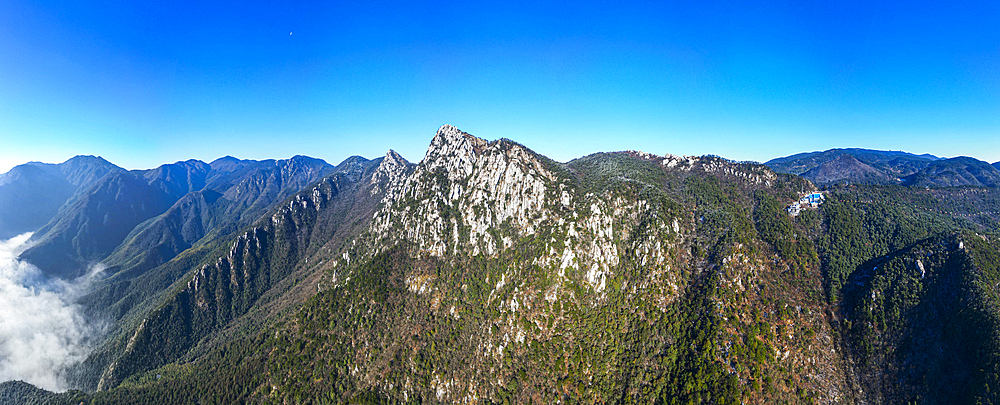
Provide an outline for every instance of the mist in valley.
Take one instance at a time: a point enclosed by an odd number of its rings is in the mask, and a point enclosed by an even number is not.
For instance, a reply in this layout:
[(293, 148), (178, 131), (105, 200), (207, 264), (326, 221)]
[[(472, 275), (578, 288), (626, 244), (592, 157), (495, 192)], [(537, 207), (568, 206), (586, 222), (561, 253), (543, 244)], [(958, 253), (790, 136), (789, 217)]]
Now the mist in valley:
[(48, 390), (61, 391), (71, 388), (65, 378), (65, 371), (70, 367), (84, 360), (91, 349), (90, 344), (102, 329), (97, 323), (88, 321), (75, 303), (76, 299), (103, 270), (103, 266), (98, 265), (92, 266), (86, 275), (74, 280), (46, 279), (38, 268), (16, 257), (30, 246), (30, 233), (26, 233), (0, 242), (0, 381), (22, 380)]

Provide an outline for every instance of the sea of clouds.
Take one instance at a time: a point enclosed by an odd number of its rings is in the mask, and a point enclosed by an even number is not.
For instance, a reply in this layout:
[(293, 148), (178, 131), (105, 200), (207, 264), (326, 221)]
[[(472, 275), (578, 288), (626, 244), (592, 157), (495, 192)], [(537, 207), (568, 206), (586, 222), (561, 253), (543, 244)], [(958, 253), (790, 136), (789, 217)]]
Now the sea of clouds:
[(69, 388), (65, 378), (67, 368), (84, 360), (91, 349), (90, 344), (101, 328), (87, 320), (74, 302), (87, 287), (103, 271), (103, 266), (92, 266), (87, 275), (72, 281), (45, 279), (38, 268), (16, 258), (20, 253), (29, 247), (30, 232), (10, 239), (0, 241), (0, 381), (22, 380), (51, 391), (64, 391)]

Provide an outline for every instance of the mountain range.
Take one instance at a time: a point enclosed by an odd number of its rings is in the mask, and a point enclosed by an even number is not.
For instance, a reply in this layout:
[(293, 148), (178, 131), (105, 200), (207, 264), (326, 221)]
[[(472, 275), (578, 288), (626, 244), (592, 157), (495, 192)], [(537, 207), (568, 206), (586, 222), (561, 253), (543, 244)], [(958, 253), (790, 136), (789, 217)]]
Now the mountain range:
[(54, 217), (60, 207), (66, 203), (75, 193), (82, 189), (86, 189), (106, 174), (124, 170), (98, 157), (88, 156), (77, 156), (61, 164), (48, 164), (33, 162), (17, 166), (0, 176), (0, 238), (7, 239), (22, 233), (34, 231), (45, 224)]
[(819, 185), (846, 183), (886, 185), (924, 186), (928, 187), (969, 186), (1000, 187), (1000, 162), (991, 164), (968, 157), (959, 157), (946, 159), (927, 154), (919, 155), (896, 151), (883, 151), (863, 149), (832, 149), (822, 152), (802, 153), (786, 157), (773, 159), (764, 163), (776, 171), (799, 175)]
[[(72, 390), (55, 393), (18, 381), (0, 382), (0, 402), (69, 404), (156, 403), (718, 403), (997, 403), (1000, 383), (1000, 169), (978, 160), (858, 149), (806, 153), (761, 163), (629, 151), (592, 154), (561, 164), (508, 139), (487, 141), (445, 124), (434, 134), (424, 158), (414, 164), (392, 151), (374, 160), (354, 156), (335, 166), (313, 158), (255, 161), (227, 157), (208, 163), (193, 160), (130, 172), (95, 157), (77, 157), (59, 165), (25, 163), (0, 177), (0, 229), (7, 237), (34, 231), (19, 260), (34, 265), (47, 280), (88, 280), (72, 298), (82, 316), (103, 327), (90, 338), (86, 357), (58, 374)], [(791, 216), (785, 207), (814, 191), (823, 193), (823, 202)]]

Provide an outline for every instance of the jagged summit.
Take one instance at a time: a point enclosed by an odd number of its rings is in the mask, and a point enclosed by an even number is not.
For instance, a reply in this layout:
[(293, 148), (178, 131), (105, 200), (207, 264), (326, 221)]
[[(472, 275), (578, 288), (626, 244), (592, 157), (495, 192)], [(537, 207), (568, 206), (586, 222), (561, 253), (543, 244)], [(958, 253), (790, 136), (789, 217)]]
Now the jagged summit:
[(376, 174), (372, 181), (374, 182), (379, 175), (379, 173), (397, 173), (406, 170), (406, 168), (412, 164), (401, 155), (390, 148), (386, 153), (376, 170)]
[(434, 136), (421, 164), (431, 170), (441, 167), (448, 173), (449, 179), (453, 180), (470, 175), (477, 159), (477, 155), (488, 143), (487, 141), (464, 132), (451, 125), (442, 125)]
[[(465, 249), (465, 245), (444, 243), (447, 238), (457, 243), (458, 238), (454, 236), (459, 222), (469, 227), (468, 248), (474, 254), (485, 253), (492, 256), (502, 247), (509, 247), (514, 234), (501, 241), (485, 231), (493, 225), (509, 220), (514, 224), (535, 230), (543, 217), (536, 215), (543, 207), (548, 186), (554, 187), (555, 176), (546, 168), (541, 159), (527, 148), (509, 139), (502, 139), (490, 142), (461, 131), (450, 125), (444, 125), (436, 133), (423, 160), (411, 170), (399, 170), (393, 174), (391, 182), (383, 182), (385, 175), (376, 174), (372, 183), (377, 183), (376, 190), (384, 190), (383, 207), (373, 219), (374, 228), (379, 235), (389, 239), (400, 237), (414, 243), (423, 251), (436, 256), (442, 256), (450, 250)], [(379, 169), (380, 174), (391, 167), (388, 156)], [(408, 207), (403, 201), (420, 201), (417, 207)], [(405, 229), (407, 234), (401, 235), (391, 229)], [(455, 209), (455, 216), (448, 213)]]
[(371, 184), (375, 185), (371, 192), (373, 195), (382, 191), (387, 186), (397, 182), (403, 179), (408, 169), (412, 164), (396, 152), (390, 149), (382, 159), (371, 179)]
[(504, 154), (506, 160), (517, 160), (528, 166), (534, 166), (539, 164), (534, 152), (512, 140), (504, 138), (493, 141), (489, 141), (464, 132), (453, 126), (447, 124), (440, 127), (432, 140), (424, 157), (419, 164), (422, 171), (431, 172), (442, 170), (452, 182), (472, 175), (478, 165), (490, 165), (480, 161), (484, 159), (489, 160)]
[(440, 127), (432, 140), (432, 147), (437, 144), (442, 143), (453, 143), (460, 142), (464, 140), (468, 140), (479, 146), (483, 146), (489, 142), (484, 139), (479, 138), (461, 130), (454, 126), (449, 124), (445, 124)]
[(383, 162), (389, 161), (389, 164), (400, 166), (399, 165), (405, 166), (411, 164), (407, 160), (395, 151), (391, 149), (386, 153)]

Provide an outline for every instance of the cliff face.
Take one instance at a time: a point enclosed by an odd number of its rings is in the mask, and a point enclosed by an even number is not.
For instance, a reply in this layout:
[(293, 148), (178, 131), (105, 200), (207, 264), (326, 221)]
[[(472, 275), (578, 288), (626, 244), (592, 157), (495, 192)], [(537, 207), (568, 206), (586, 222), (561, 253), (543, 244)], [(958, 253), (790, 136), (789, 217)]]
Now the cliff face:
[[(425, 157), (408, 176), (395, 176), (372, 221), (371, 231), (375, 249), (365, 251), (369, 256), (402, 242), (412, 243), (423, 254), (437, 257), (480, 256), (494, 258), (526, 238), (537, 241), (540, 255), (533, 258), (532, 265), (558, 269), (559, 277), (564, 277), (567, 269), (585, 271), (588, 282), (599, 291), (605, 288), (609, 271), (619, 265), (621, 255), (640, 248), (647, 255), (639, 259), (658, 266), (666, 265), (669, 247), (656, 238), (677, 239), (682, 219), (667, 215), (657, 216), (665, 208), (644, 199), (630, 201), (607, 190), (600, 194), (583, 192), (571, 167), (551, 161), (510, 140), (485, 141), (446, 125), (435, 135)], [(660, 230), (641, 240), (627, 240), (643, 219), (657, 221), (646, 225)], [(664, 158), (663, 166), (673, 162)]]
[[(539, 224), (549, 218), (551, 208), (545, 205), (547, 187), (559, 190), (555, 177), (531, 152), (509, 140), (501, 140), (490, 143), (462, 132), (450, 126), (444, 126), (436, 134), (425, 157), (409, 176), (393, 178), (382, 201), (382, 206), (373, 219), (372, 233), (376, 234), (377, 245), (389, 245), (391, 239), (398, 238), (415, 243), (419, 249), (437, 256), (468, 249), (475, 255), (484, 252), (489, 255), (511, 245), (512, 239), (524, 234), (534, 234)], [(486, 231), (498, 227), (505, 223), (509, 231), (498, 240)], [(467, 234), (467, 238), (460, 238), (459, 232)], [(399, 236), (397, 229), (406, 232)]]

